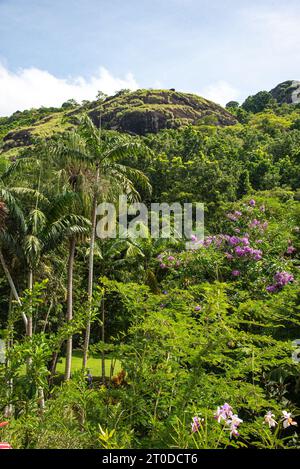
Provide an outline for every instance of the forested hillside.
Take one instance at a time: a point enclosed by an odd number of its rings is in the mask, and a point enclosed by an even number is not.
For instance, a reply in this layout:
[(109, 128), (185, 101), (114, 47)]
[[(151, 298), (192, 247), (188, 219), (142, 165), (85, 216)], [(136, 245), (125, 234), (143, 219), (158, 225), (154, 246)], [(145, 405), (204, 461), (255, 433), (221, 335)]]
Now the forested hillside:
[[(299, 448), (299, 362), (294, 341), (300, 339), (299, 253), (300, 245), (300, 106), (298, 100), (299, 82), (289, 80), (271, 90), (259, 92), (241, 104), (231, 100), (224, 108), (201, 97), (172, 90), (122, 90), (110, 98), (99, 92), (96, 100), (79, 103), (71, 99), (58, 108), (33, 109), (0, 118), (0, 293), (0, 338), (4, 353), (0, 365), (0, 435), (15, 448)], [(119, 195), (127, 193), (130, 202), (191, 203), (205, 203), (205, 240), (191, 237), (194, 249), (185, 249), (187, 240), (175, 237), (152, 239), (147, 225), (140, 226), (144, 235), (100, 239), (96, 234), (97, 206), (101, 201), (118, 205)]]

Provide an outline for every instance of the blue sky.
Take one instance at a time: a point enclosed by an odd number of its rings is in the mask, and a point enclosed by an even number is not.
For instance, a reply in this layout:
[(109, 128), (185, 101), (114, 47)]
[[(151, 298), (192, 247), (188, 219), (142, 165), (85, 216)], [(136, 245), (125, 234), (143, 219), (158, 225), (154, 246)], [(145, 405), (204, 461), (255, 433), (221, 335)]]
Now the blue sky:
[(98, 89), (111, 93), (123, 87), (173, 87), (179, 90), (198, 93), (223, 104), (232, 99), (242, 100), (247, 96), (262, 89), (270, 89), (278, 83), (288, 79), (300, 79), (300, 2), (296, 0), (279, 1), (275, 0), (164, 0), (0, 0), (0, 115), (6, 115), (18, 109), (41, 105), (58, 105), (66, 99), (73, 97), (79, 100), (94, 97)]

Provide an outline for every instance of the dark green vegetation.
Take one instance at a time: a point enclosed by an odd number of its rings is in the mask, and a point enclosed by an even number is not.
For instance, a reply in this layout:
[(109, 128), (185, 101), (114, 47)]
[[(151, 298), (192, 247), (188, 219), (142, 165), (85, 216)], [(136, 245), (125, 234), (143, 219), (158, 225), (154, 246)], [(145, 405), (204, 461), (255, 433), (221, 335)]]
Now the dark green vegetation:
[[(3, 143), (0, 195), (1, 289), (0, 320), (1, 337), (6, 343), (6, 363), (0, 366), (0, 415), (11, 423), (1, 429), (3, 438), (17, 448), (80, 448), (171, 447), (190, 448), (261, 447), (266, 448), (299, 447), (296, 424), (299, 413), (299, 364), (293, 357), (293, 341), (300, 338), (299, 252), (300, 246), (300, 105), (278, 101), (266, 91), (250, 97), (241, 105), (231, 102), (227, 111), (201, 98), (172, 91), (142, 91), (132, 93), (120, 92), (115, 96), (79, 106), (71, 102), (56, 110), (34, 110), (0, 119), (0, 133)], [(125, 189), (134, 202), (204, 202), (206, 238), (197, 250), (185, 251), (185, 240), (155, 240), (150, 238), (101, 240), (95, 237), (95, 209), (99, 201), (116, 201)], [(243, 422), (232, 419), (214, 419), (214, 414), (226, 401)], [(91, 359), (94, 380), (90, 386), (87, 381), (87, 356)], [(88, 114), (97, 125), (101, 107), (102, 129), (96, 128), (84, 114)], [(82, 357), (82, 370), (73, 365)], [(269, 417), (274, 413), (275, 425)]]

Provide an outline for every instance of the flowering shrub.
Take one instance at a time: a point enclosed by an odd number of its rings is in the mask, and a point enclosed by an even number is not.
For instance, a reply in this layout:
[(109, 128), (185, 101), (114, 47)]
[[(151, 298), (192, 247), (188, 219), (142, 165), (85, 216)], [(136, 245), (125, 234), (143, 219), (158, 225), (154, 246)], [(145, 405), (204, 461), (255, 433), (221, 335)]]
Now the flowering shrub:
[[(228, 403), (224, 403), (220, 408), (219, 406), (214, 414), (214, 418), (221, 426), (221, 427), (217, 441), (217, 447), (220, 443), (221, 448), (231, 443), (223, 438), (224, 434), (223, 432), (229, 432), (229, 438), (238, 438), (240, 435), (240, 425), (243, 424), (243, 420), (236, 414), (234, 414), (233, 409)], [(262, 425), (267, 424), (270, 430), (272, 430), (278, 426), (275, 437), (279, 434), (280, 426), (284, 430), (292, 426), (298, 426), (297, 422), (293, 420), (292, 413), (285, 410), (281, 411), (281, 417), (279, 423), (275, 419), (275, 414), (269, 410), (265, 414), (261, 423)], [(192, 433), (198, 433), (201, 441), (203, 437), (203, 434), (208, 432), (209, 427), (213, 428), (213, 422), (209, 419), (205, 419), (195, 415), (192, 419), (191, 428)], [(201, 447), (201, 442), (193, 438), (197, 448)], [(218, 429), (213, 429), (217, 436), (218, 434)]]

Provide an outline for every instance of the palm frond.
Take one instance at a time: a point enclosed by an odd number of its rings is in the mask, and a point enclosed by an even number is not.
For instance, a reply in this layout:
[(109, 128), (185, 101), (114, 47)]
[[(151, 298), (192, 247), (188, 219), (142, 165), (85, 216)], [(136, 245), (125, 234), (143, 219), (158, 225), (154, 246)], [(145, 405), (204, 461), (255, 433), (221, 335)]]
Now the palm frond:
[(47, 205), (51, 204), (50, 203), (49, 199), (42, 193), (39, 191), (31, 188), (25, 187), (13, 187), (9, 188), (9, 190), (12, 194), (23, 197), (26, 197), (30, 199), (35, 199), (35, 201), (39, 201)]
[(12, 195), (11, 191), (4, 188), (0, 188), (0, 201), (4, 202), (8, 210), (9, 217), (16, 223), (18, 227), (21, 231), (26, 232), (27, 225), (26, 224), (25, 218), (22, 210), (18, 202), (14, 196)]
[(42, 248), (41, 242), (40, 241), (36, 236), (32, 235), (28, 235), (25, 237), (24, 246), (24, 252), (27, 259), (28, 264), (32, 267), (36, 263), (40, 256)]

